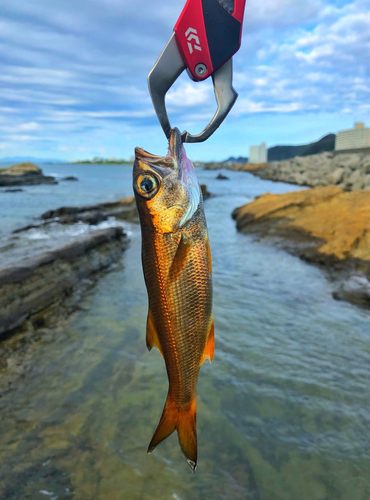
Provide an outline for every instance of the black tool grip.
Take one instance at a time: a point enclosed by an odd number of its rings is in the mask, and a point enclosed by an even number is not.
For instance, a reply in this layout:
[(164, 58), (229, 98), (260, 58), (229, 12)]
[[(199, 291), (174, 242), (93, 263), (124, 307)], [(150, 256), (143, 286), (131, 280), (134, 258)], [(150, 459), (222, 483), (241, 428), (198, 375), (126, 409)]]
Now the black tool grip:
[(202, 0), (203, 15), (209, 50), (214, 71), (219, 68), (240, 48), (241, 28), (241, 23), (230, 14), (221, 4), (231, 5), (230, 0)]

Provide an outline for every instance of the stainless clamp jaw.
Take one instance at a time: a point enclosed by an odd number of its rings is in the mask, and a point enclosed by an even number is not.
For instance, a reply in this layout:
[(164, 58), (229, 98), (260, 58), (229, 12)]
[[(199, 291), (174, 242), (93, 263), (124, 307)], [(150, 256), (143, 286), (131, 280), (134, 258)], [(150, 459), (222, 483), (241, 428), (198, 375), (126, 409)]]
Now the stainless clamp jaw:
[[(165, 135), (169, 139), (172, 128), (168, 116), (165, 103), (165, 97), (168, 91), (181, 74), (187, 67), (183, 60), (176, 41), (175, 33), (174, 32), (169, 41), (162, 52), (148, 76), (148, 84), (150, 93), (154, 108)], [(229, 59), (224, 65), (212, 74), (212, 78), (217, 105), (217, 110), (210, 122), (199, 134), (193, 135), (186, 131), (181, 134), (183, 142), (188, 143), (202, 142), (208, 139), (222, 123), (230, 111), (236, 100), (238, 95), (232, 85), (232, 59)]]
[(245, 0), (188, 0), (175, 26), (173, 34), (152, 69), (148, 77), (148, 85), (154, 108), (166, 136), (170, 137), (171, 128), (165, 105), (165, 95), (182, 72), (186, 69), (191, 79), (200, 82), (212, 76), (217, 105), (217, 110), (210, 122), (199, 134), (193, 135), (186, 131), (182, 132), (182, 140), (187, 143), (204, 141), (210, 137), (227, 116), (238, 96), (232, 85), (232, 57), (240, 47), (245, 4)]

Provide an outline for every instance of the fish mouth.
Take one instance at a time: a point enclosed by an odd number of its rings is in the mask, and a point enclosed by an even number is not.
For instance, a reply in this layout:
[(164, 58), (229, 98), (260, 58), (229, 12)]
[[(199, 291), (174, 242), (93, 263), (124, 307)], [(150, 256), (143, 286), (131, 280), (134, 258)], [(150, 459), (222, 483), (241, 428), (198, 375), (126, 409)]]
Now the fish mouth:
[(193, 164), (187, 157), (182, 141), (181, 134), (178, 128), (173, 128), (171, 132), (169, 140), (167, 156), (162, 157), (151, 154), (141, 148), (135, 148), (134, 178), (140, 168), (140, 164), (144, 163), (157, 173), (164, 179), (168, 175), (174, 172), (177, 176), (178, 181), (184, 185), (188, 193), (187, 207), (185, 212), (179, 223), (180, 228), (192, 218), (202, 200), (201, 190), (198, 182)]
[(164, 157), (152, 154), (142, 148), (138, 147), (135, 148), (135, 162), (141, 162), (149, 166), (163, 177), (167, 175), (172, 171), (177, 172), (179, 180), (182, 180), (182, 173), (183, 155), (185, 151), (182, 144), (181, 134), (179, 129), (175, 128), (171, 130), (168, 146), (167, 156)]

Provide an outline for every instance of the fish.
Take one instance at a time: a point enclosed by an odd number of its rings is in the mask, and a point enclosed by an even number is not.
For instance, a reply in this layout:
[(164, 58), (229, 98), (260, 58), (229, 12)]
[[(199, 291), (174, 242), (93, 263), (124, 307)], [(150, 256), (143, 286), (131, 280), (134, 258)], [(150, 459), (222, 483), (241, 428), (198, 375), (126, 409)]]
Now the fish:
[(148, 448), (148, 453), (152, 453), (156, 446), (177, 430), (180, 447), (193, 473), (197, 466), (197, 440), (196, 419), (197, 397), (196, 389), (200, 367), (206, 359), (214, 360), (214, 321), (212, 309), (212, 271), (211, 254), (201, 189), (193, 165), (186, 155), (179, 130), (175, 127), (171, 132), (167, 157), (162, 157), (151, 154), (140, 148), (135, 148), (135, 158), (133, 170), (133, 187), (140, 221), (142, 237), (142, 265), (148, 296), (148, 311), (146, 331), (146, 343), (149, 351), (155, 346), (164, 358), (169, 384), (168, 394), (160, 420)]

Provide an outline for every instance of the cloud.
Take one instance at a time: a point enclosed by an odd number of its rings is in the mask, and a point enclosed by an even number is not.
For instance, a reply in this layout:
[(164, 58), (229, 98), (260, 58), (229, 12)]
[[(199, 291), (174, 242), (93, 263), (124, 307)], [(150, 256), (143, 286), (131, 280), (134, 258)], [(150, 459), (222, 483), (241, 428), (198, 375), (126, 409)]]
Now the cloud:
[[(117, 150), (131, 151), (135, 142), (142, 136), (154, 142), (162, 134), (151, 103), (146, 82), (147, 75), (171, 34), (174, 25), (186, 0), (161, 1), (157, 0), (66, 0), (58, 3), (47, 0), (13, 0), (0, 4), (0, 61), (2, 68), (0, 76), (1, 93), (0, 122), (4, 143), (22, 143), (26, 148), (46, 147), (58, 150), (62, 144), (76, 143), (66, 151), (59, 150), (67, 155), (81, 147), (89, 151), (91, 142), (108, 151)], [(247, 3), (241, 51), (234, 57), (234, 85), (240, 96), (231, 114), (241, 122), (250, 116), (265, 115), (290, 116), (307, 113), (327, 114), (339, 112), (364, 119), (369, 115), (370, 89), (370, 66), (368, 60), (370, 45), (370, 0), (313, 0), (307, 3), (300, 0), (249, 0)], [(212, 117), (216, 106), (211, 80), (194, 85), (184, 73), (168, 94), (166, 101), (172, 122), (177, 125), (196, 126)], [(223, 126), (217, 134), (223, 134)]]

